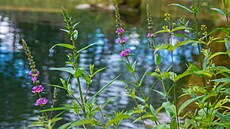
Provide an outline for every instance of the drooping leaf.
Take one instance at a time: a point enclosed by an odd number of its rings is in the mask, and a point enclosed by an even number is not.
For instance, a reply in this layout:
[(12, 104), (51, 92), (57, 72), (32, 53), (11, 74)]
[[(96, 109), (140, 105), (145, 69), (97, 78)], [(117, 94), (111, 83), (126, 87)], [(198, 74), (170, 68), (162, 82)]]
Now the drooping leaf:
[(180, 4), (173, 3), (168, 5), (180, 7), (193, 14), (194, 12), (190, 9)]
[(226, 16), (226, 13), (222, 10), (218, 8), (211, 8), (211, 10), (217, 11), (219, 13), (224, 16)]
[(67, 72), (73, 75), (74, 75), (75, 72), (73, 68), (71, 67), (60, 67), (58, 68), (49, 68), (49, 70), (53, 70), (58, 71)]
[(60, 44), (56, 44), (50, 48), (51, 51), (54, 47), (58, 46), (70, 49), (73, 50), (71, 49), (75, 49), (75, 47), (73, 45), (64, 43), (58, 43)]
[(88, 48), (93, 46), (96, 45), (103, 45), (100, 43), (93, 43), (77, 51), (77, 53), (79, 53), (84, 50), (88, 49)]
[(216, 56), (221, 55), (228, 54), (226, 55), (230, 54), (230, 52), (217, 52), (213, 54), (209, 57), (209, 61), (210, 60)]

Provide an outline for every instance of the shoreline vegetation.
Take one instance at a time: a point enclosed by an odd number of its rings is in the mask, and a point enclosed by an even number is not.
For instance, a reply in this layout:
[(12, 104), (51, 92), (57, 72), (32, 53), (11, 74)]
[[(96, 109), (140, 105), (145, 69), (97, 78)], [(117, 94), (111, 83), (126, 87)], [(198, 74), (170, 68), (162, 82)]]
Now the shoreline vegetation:
[[(206, 0), (201, 0), (198, 2), (192, 1), (189, 7), (176, 3), (172, 3), (168, 6), (171, 6), (182, 9), (189, 14), (189, 19), (193, 18), (192, 22), (183, 17), (176, 20), (172, 19), (173, 14), (164, 13), (164, 22), (161, 29), (154, 30), (153, 17), (150, 4), (146, 3), (147, 27), (148, 33), (146, 34), (147, 48), (153, 51), (152, 55), (156, 68), (148, 67), (141, 77), (136, 75), (137, 67), (136, 67), (138, 60), (131, 60), (130, 57), (136, 56), (129, 47), (128, 40), (125, 34), (126, 32), (121, 14), (121, 9), (118, 3), (115, 4), (115, 17), (116, 29), (114, 33), (116, 33), (115, 45), (120, 46), (120, 51), (121, 63), (125, 64), (127, 73), (129, 73), (131, 79), (123, 80), (125, 89), (127, 94), (133, 101), (134, 105), (128, 110), (123, 109), (119, 111), (112, 109), (113, 114), (105, 114), (104, 109), (109, 102), (113, 101), (113, 98), (108, 98), (104, 104), (97, 104), (97, 97), (115, 81), (117, 81), (121, 75), (119, 74), (112, 79), (91, 96), (88, 94), (92, 83), (94, 83), (93, 77), (108, 67), (94, 69), (94, 64), (90, 64), (86, 67), (80, 66), (78, 58), (84, 50), (102, 44), (98, 43), (93, 43), (82, 48), (78, 48), (77, 41), (79, 34), (77, 28), (82, 24), (76, 23), (66, 9), (62, 8), (65, 26), (62, 30), (69, 38), (69, 43), (59, 43), (54, 45), (51, 49), (55, 49), (61, 47), (68, 50), (66, 65), (62, 67), (54, 67), (49, 69), (68, 73), (68, 78), (60, 78), (61, 85), (54, 84), (50, 84), (46, 86), (41, 85), (37, 78), (41, 75), (37, 69), (29, 48), (23, 39), (22, 43), (29, 61), (31, 70), (29, 74), (32, 78), (33, 86), (32, 92), (36, 95), (37, 100), (34, 104), (41, 109), (37, 112), (40, 114), (39, 119), (27, 127), (40, 127), (48, 129), (56, 128), (55, 124), (62, 120), (62, 114), (67, 111), (73, 113), (78, 119), (66, 123), (58, 127), (58, 129), (68, 129), (78, 127), (83, 127), (84, 129), (97, 128), (101, 128), (105, 129), (110, 128), (120, 128), (122, 122), (128, 119), (132, 119), (132, 124), (136, 123), (146, 129), (150, 128), (159, 129), (190, 129), (194, 128), (209, 129), (215, 128), (222, 129), (230, 127), (230, 107), (230, 68), (214, 60), (223, 55), (228, 63), (230, 60), (230, 45), (229, 14), (228, 10), (230, 5), (230, 0), (222, 0), (222, 8), (210, 8), (209, 12), (216, 13), (225, 17), (225, 26), (209, 28), (204, 24), (199, 24), (200, 17), (198, 17), (202, 8), (208, 8)], [(182, 73), (176, 73), (175, 66), (175, 51), (186, 45), (195, 46), (199, 57), (197, 63), (186, 63), (187, 69)], [(196, 79), (180, 90), (183, 91), (181, 95), (177, 95), (177, 84), (183, 77), (196, 76), (200, 80)], [(56, 105), (58, 92), (57, 89), (65, 91), (67, 95), (71, 98), (71, 102), (63, 105)], [(155, 108), (150, 102), (151, 94), (158, 94), (162, 97), (163, 101), (159, 107)], [(168, 59), (172, 62), (167, 69), (162, 68), (162, 51), (169, 51)], [(144, 92), (143, 85), (147, 76), (155, 79), (148, 92)], [(48, 86), (53, 87), (52, 99), (48, 100), (43, 97), (43, 90)], [(159, 112), (166, 112), (171, 121), (165, 122), (161, 122), (159, 116)], [(79, 96), (75, 96), (71, 79), (76, 80), (76, 86)], [(222, 44), (218, 51), (212, 51), (213, 44)], [(177, 100), (185, 96), (190, 96), (186, 100), (179, 104)], [(158, 41), (156, 37), (167, 35), (163, 42)], [(195, 105), (192, 112), (185, 109), (190, 105)], [(161, 90), (155, 88), (158, 81), (160, 84)], [(174, 37), (179, 37), (183, 40), (173, 40)], [(146, 121), (151, 121), (153, 125), (147, 125)]]

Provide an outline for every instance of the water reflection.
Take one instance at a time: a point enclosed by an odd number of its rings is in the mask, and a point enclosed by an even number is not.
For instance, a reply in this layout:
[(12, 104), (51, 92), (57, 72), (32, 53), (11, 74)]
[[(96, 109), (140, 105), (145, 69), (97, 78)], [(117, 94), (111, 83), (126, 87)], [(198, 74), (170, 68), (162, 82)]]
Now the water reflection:
[[(44, 85), (51, 84), (60, 84), (59, 77), (67, 78), (68, 74), (54, 71), (49, 71), (48, 68), (53, 67), (64, 66), (67, 59), (65, 54), (69, 52), (58, 47), (51, 51), (49, 50), (55, 43), (68, 42), (68, 37), (58, 30), (63, 27), (61, 18), (61, 14), (51, 14), (16, 12), (8, 12), (1, 15), (0, 19), (0, 73), (1, 77), (0, 102), (0, 128), (21, 128), (34, 120), (37, 114), (34, 113), (36, 109), (33, 105), (35, 99), (32, 95), (31, 90), (32, 85), (27, 75), (29, 68), (28, 64), (20, 43), (20, 39), (24, 37), (30, 47), (38, 68), (41, 72), (40, 79)], [(124, 63), (119, 55), (122, 47), (114, 44), (114, 39), (116, 39), (113, 13), (96, 13), (84, 11), (73, 12), (73, 16), (77, 18), (80, 23), (78, 27), (79, 33), (79, 38), (77, 42), (79, 49), (91, 43), (97, 42), (103, 44), (92, 47), (87, 50), (83, 51), (79, 58), (80, 65), (87, 69), (89, 64), (95, 64), (95, 70), (107, 66), (107, 69), (95, 76), (93, 84), (89, 90), (89, 94), (93, 95), (107, 83), (119, 74), (123, 75), (117, 80), (111, 86), (98, 96), (97, 104), (103, 104), (108, 97), (115, 97), (113, 102), (109, 103), (106, 108), (105, 112), (112, 114), (111, 109), (117, 110), (128, 109), (133, 106), (133, 101), (129, 98), (125, 92), (125, 88), (126, 84), (121, 81), (125, 79), (132, 81)], [(152, 71), (155, 70), (153, 55), (153, 51), (148, 49), (146, 37), (146, 22), (145, 17), (141, 15), (141, 20), (135, 26), (131, 24), (125, 24), (126, 36), (128, 39), (128, 43), (133, 55), (130, 60), (132, 62), (137, 59), (137, 76), (139, 79), (150, 66)], [(183, 63), (194, 61), (194, 57), (197, 53), (196, 48), (189, 46), (184, 46), (174, 52), (175, 66), (176, 72), (180, 72), (184, 71), (186, 67)], [(169, 58), (170, 53), (167, 51), (161, 51), (162, 59), (162, 68), (167, 69), (170, 65), (171, 61)], [(158, 107), (163, 100), (157, 93), (151, 93), (151, 101), (153, 106)], [(143, 91), (148, 92), (155, 79), (147, 76), (144, 82)], [(61, 90), (58, 95), (59, 99), (58, 104), (69, 103), (72, 101)], [(125, 121), (122, 126), (136, 128), (140, 125), (131, 124), (131, 121)], [(158, 30), (163, 22), (163, 18), (155, 17), (157, 23), (161, 23), (154, 28)], [(69, 113), (65, 113), (65, 119), (68, 120), (76, 119), (76, 116), (73, 116)], [(52, 88), (46, 87), (46, 94), (50, 99), (52, 96)], [(72, 79), (71, 82), (76, 93), (75, 95), (79, 96), (76, 85), (76, 80)], [(165, 42), (165, 38), (159, 37), (155, 38), (159, 42)], [(184, 40), (174, 37), (172, 41)], [(160, 90), (161, 86), (156, 84), (155, 88)], [(84, 80), (82, 80), (84, 85)]]

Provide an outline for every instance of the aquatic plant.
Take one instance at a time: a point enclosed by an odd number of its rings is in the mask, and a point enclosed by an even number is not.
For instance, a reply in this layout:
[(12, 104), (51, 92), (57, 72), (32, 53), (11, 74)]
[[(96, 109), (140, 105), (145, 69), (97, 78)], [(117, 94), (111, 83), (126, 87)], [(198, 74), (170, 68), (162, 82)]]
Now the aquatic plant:
[[(229, 120), (230, 110), (229, 106), (230, 100), (230, 90), (229, 86), (230, 82), (230, 68), (223, 66), (217, 66), (213, 61), (214, 58), (222, 55), (230, 56), (229, 28), (223, 27), (211, 30), (205, 25), (199, 25), (197, 15), (206, 0), (201, 0), (198, 4), (193, 0), (190, 8), (177, 3), (170, 4), (170, 6), (177, 6), (187, 11), (193, 15), (195, 24), (190, 27), (188, 23), (184, 18), (174, 22), (169, 13), (164, 14), (165, 23), (160, 30), (154, 32), (153, 19), (149, 10), (149, 5), (147, 4), (146, 8), (148, 27), (148, 33), (145, 35), (148, 41), (147, 48), (152, 49), (156, 68), (148, 68), (141, 77), (136, 76), (137, 67), (136, 67), (138, 60), (131, 62), (130, 56), (135, 56), (127, 46), (129, 40), (125, 36), (125, 30), (121, 20), (118, 4), (116, 4), (115, 14), (116, 18), (116, 30), (117, 38), (114, 45), (121, 45), (121, 50), (120, 55), (122, 59), (121, 63), (125, 63), (127, 69), (133, 80), (124, 80), (127, 94), (132, 98), (135, 104), (127, 111), (114, 111), (113, 115), (103, 113), (104, 108), (113, 98), (109, 98), (103, 105), (97, 105), (97, 96), (112, 84), (120, 75), (116, 77), (111, 81), (105, 85), (96, 93), (92, 96), (87, 95), (90, 85), (94, 82), (93, 77), (101, 71), (107, 68), (105, 67), (94, 71), (94, 64), (89, 64), (88, 71), (83, 67), (79, 66), (78, 58), (82, 51), (99, 44), (93, 43), (83, 48), (77, 48), (76, 42), (78, 35), (77, 27), (79, 23), (74, 23), (71, 17), (64, 8), (62, 9), (65, 23), (65, 28), (60, 30), (65, 32), (69, 37), (71, 43), (59, 43), (54, 45), (51, 49), (58, 47), (62, 47), (71, 51), (67, 56), (66, 66), (49, 69), (68, 73), (68, 79), (60, 78), (61, 85), (52, 84), (48, 85), (54, 88), (53, 102), (49, 108), (43, 108), (47, 103), (47, 99), (41, 96), (41, 94), (44, 88), (38, 79), (39, 72), (36, 67), (30, 52), (24, 40), (22, 40), (23, 45), (30, 64), (31, 70), (28, 75), (32, 76), (32, 81), (36, 86), (32, 88), (32, 92), (40, 97), (34, 105), (42, 107), (42, 110), (38, 111), (42, 114), (37, 121), (27, 127), (40, 127), (49, 129), (53, 128), (56, 122), (62, 120), (61, 115), (67, 111), (72, 112), (78, 119), (66, 123), (57, 128), (62, 129), (68, 129), (77, 127), (90, 128), (120, 128), (121, 122), (125, 119), (130, 119), (135, 123), (139, 121), (143, 124), (143, 128), (166, 129), (177, 129), (182, 128), (186, 129), (199, 128), (216, 128), (221, 129), (230, 127)], [(199, 53), (199, 65), (188, 63), (187, 68), (183, 73), (176, 73), (174, 63), (174, 52), (184, 45), (189, 45), (196, 46)], [(176, 92), (178, 82), (183, 78), (189, 76), (197, 76), (203, 84), (191, 82), (187, 87), (182, 89), (183, 93), (178, 97)], [(57, 88), (65, 91), (71, 98), (71, 102), (60, 106), (53, 106), (57, 99)], [(171, 63), (167, 69), (162, 69), (161, 51), (170, 51), (169, 59)], [(150, 101), (150, 94), (160, 94), (164, 100), (159, 107), (155, 108)], [(223, 43), (226, 47), (226, 51), (212, 53), (210, 46), (216, 43)], [(143, 85), (147, 76), (155, 79), (147, 93), (143, 91)], [(228, 23), (228, 12), (227, 1), (223, 0), (224, 10), (216, 8), (211, 8), (225, 16)], [(165, 111), (170, 118), (170, 122), (160, 123), (159, 113)], [(166, 42), (160, 43), (155, 40), (155, 36), (161, 36), (161, 34), (165, 34), (169, 35)], [(76, 96), (73, 86), (70, 82), (71, 78), (77, 80), (77, 85), (79, 96)], [(216, 37), (215, 31), (225, 31), (226, 37)], [(191, 104), (197, 105), (194, 111), (186, 112), (186, 108)], [(155, 89), (156, 82), (161, 82), (162, 90)], [(172, 37), (182, 37), (183, 41), (173, 41)], [(191, 97), (180, 103), (177, 101), (185, 96)], [(54, 116), (52, 114), (53, 111), (63, 111)], [(149, 120), (153, 123), (150, 125), (146, 125), (146, 120)], [(83, 90), (82, 79), (85, 83), (85, 91)], [(96, 117), (97, 114), (101, 114), (102, 119)]]

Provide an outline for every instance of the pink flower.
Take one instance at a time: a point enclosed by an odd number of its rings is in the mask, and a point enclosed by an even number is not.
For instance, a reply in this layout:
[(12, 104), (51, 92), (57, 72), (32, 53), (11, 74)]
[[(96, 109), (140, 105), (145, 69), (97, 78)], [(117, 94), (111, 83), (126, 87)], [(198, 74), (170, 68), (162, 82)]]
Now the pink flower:
[(31, 80), (32, 80), (33, 83), (36, 83), (37, 79), (37, 76), (33, 76)]
[(126, 57), (131, 51), (128, 49), (124, 50), (120, 53), (121, 58), (122, 57)]
[(128, 38), (122, 37), (122, 40), (119, 38), (116, 39), (116, 43), (124, 43), (128, 40), (126, 39)]
[(42, 92), (44, 88), (43, 87), (42, 85), (38, 85), (40, 86), (36, 86), (32, 88), (32, 93), (38, 93)]
[(118, 28), (116, 31), (117, 34), (121, 34), (124, 33), (124, 29), (122, 28)]
[(32, 69), (31, 72), (30, 70), (28, 74), (31, 76), (36, 76), (40, 74), (40, 73), (37, 69), (35, 74), (34, 75)]
[(155, 35), (151, 33), (148, 33), (147, 36), (147, 38), (153, 37)]
[(45, 98), (40, 98), (36, 101), (35, 106), (37, 106), (44, 105), (49, 101)]

